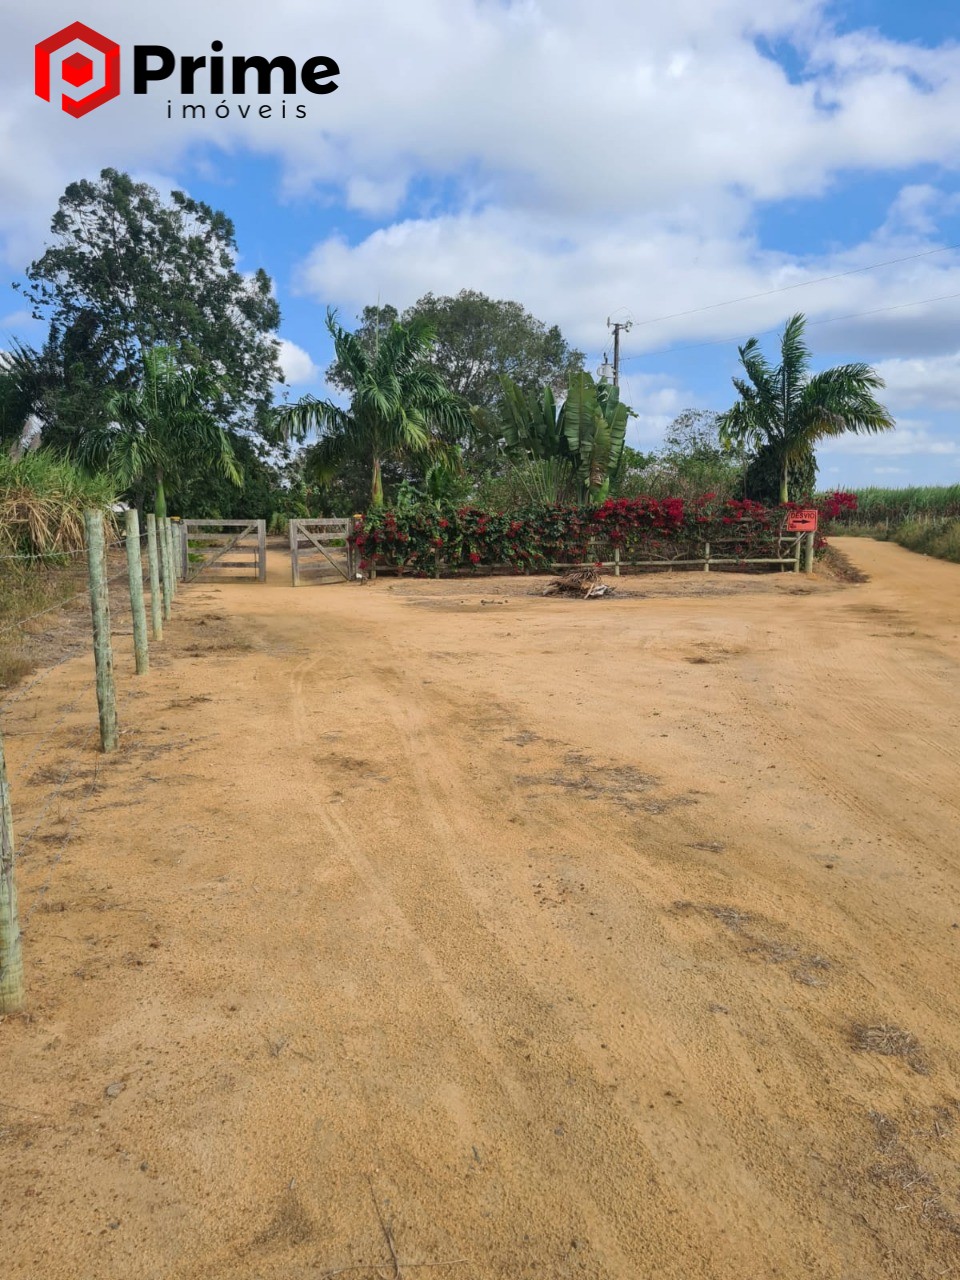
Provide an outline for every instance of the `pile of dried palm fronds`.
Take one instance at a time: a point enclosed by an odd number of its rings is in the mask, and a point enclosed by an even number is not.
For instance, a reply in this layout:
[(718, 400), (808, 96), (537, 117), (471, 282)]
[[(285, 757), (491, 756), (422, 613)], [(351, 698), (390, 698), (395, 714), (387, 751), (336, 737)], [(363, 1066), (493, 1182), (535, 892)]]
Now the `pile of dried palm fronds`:
[(611, 592), (613, 588), (604, 582), (596, 569), (588, 565), (571, 571), (552, 580), (541, 593), (545, 596), (552, 595), (563, 595), (586, 599), (601, 597)]

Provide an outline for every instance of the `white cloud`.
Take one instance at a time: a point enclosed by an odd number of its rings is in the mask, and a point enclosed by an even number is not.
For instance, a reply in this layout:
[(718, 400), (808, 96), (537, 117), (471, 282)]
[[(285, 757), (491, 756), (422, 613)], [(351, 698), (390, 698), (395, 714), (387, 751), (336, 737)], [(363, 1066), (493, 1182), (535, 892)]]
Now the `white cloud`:
[(346, 186), (346, 201), (350, 208), (369, 216), (393, 213), (402, 200), (406, 189), (406, 183), (401, 179), (384, 183), (361, 177), (347, 179)]
[[(225, 40), (225, 53), (331, 54), (342, 66), (339, 91), (323, 98), (301, 93), (307, 120), (212, 118), (217, 97), (196, 96), (212, 117), (206, 121), (166, 119), (167, 84), (134, 98), (126, 60), (124, 96), (76, 122), (31, 95), (29, 51), (39, 32), (56, 29), (64, 19), (58, 0), (41, 0), (27, 9), (7, 7), (0, 68), (7, 91), (0, 119), (0, 183), (5, 195), (4, 235), (14, 261), (31, 247), (66, 179), (108, 163), (169, 173), (187, 149), (199, 142), (231, 150), (245, 146), (283, 158), (288, 188), (338, 190), (355, 208), (382, 214), (416, 174), (460, 179), (465, 199), (578, 218), (653, 214), (667, 222), (684, 209), (711, 213), (717, 199), (736, 191), (748, 202), (823, 192), (836, 172), (960, 161), (960, 46), (927, 49), (862, 32), (837, 38), (823, 16), (827, 6), (799, 0), (683, 0), (651, 10), (628, 0), (612, 0), (596, 19), (598, 39), (586, 39), (581, 0), (492, 4), (479, 0), (416, 0), (391, 8), (376, 0), (329, 0), (320, 26), (302, 0), (236, 0), (223, 24), (191, 0), (173, 0), (149, 16), (116, 0), (87, 0), (84, 19), (128, 47), (138, 41), (166, 43), (179, 54), (205, 53), (214, 35)], [(757, 43), (760, 37), (790, 42), (806, 68), (793, 80)]]
[(285, 338), (280, 338), (279, 359), (286, 383), (292, 386), (313, 382), (320, 376), (320, 370), (306, 351), (295, 343)]
[(829, 351), (851, 346), (875, 359), (892, 351), (935, 350), (949, 338), (951, 320), (960, 320), (960, 299), (889, 311), (888, 307), (960, 292), (960, 254), (936, 253), (878, 271), (856, 274), (727, 306), (712, 307), (713, 302), (759, 294), (939, 247), (935, 242), (877, 235), (849, 249), (805, 260), (760, 248), (749, 229), (749, 212), (726, 200), (713, 210), (660, 223), (655, 217), (591, 220), (496, 208), (401, 221), (379, 229), (354, 245), (336, 235), (319, 243), (300, 268), (299, 287), (322, 302), (332, 299), (354, 311), (377, 295), (403, 308), (429, 289), (442, 293), (473, 287), (496, 297), (517, 297), (536, 314), (556, 321), (571, 340), (593, 354), (603, 348), (606, 315), (624, 303), (637, 323), (624, 346), (626, 357), (689, 342), (725, 340), (735, 360), (735, 341), (780, 326), (787, 315), (802, 308), (813, 318), (876, 311), (874, 315), (810, 329), (811, 344)]
[(660, 446), (666, 429), (683, 410), (696, 405), (697, 397), (662, 375), (634, 374), (621, 375), (621, 394), (637, 415), (628, 421), (627, 444), (647, 452)]
[(907, 185), (901, 189), (891, 206), (883, 230), (894, 234), (903, 233), (925, 236), (935, 236), (941, 219), (945, 214), (953, 214), (960, 206), (960, 195), (952, 194), (948, 195), (930, 183)]
[(923, 422), (900, 419), (894, 431), (867, 436), (849, 435), (825, 442), (819, 452), (826, 458), (838, 455), (846, 455), (859, 458), (884, 457), (908, 457), (925, 456), (951, 458), (960, 458), (960, 441), (947, 439), (938, 436)]
[(19, 334), (25, 329), (39, 324), (34, 319), (31, 312), (25, 309), (19, 309), (0, 318), (0, 331), (15, 331)]
[(919, 406), (939, 410), (952, 410), (960, 408), (960, 350), (951, 354), (907, 359), (897, 358), (879, 362), (876, 368), (886, 383), (885, 401), (892, 406), (914, 407)]

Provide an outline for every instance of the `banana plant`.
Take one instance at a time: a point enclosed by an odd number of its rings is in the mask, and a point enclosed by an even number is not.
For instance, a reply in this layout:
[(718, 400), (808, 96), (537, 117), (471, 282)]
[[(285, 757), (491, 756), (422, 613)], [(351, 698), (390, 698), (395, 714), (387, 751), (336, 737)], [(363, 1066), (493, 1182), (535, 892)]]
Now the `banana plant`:
[(622, 463), (629, 410), (619, 399), (619, 388), (607, 383), (595, 384), (589, 372), (581, 371), (570, 376), (568, 394), (561, 411), (564, 439), (573, 466), (582, 501), (593, 503), (602, 502), (608, 495), (612, 479), (617, 475)]
[(502, 429), (507, 454), (520, 454), (532, 460), (556, 458), (563, 455), (563, 433), (553, 392), (548, 385), (538, 397), (532, 393), (525, 393), (507, 377), (501, 377), (504, 394)]
[(549, 386), (538, 396), (526, 395), (508, 379), (502, 379), (504, 390), (504, 413), (502, 427), (505, 451), (509, 456), (558, 462), (568, 469), (580, 502), (593, 504), (603, 501), (623, 464), (627, 420), (632, 411), (620, 401), (618, 388), (605, 382), (596, 384), (590, 374), (582, 370), (570, 375), (565, 399), (559, 409)]

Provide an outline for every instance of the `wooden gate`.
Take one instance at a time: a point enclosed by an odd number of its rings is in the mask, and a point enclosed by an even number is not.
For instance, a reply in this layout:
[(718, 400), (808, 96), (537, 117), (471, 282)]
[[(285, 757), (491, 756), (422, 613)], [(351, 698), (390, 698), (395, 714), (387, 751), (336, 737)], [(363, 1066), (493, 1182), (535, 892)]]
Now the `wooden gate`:
[(294, 586), (301, 585), (301, 575), (308, 573), (313, 582), (352, 581), (355, 575), (354, 550), (348, 539), (353, 530), (353, 523), (350, 519), (327, 518), (293, 520), (289, 522), (292, 580)]
[(185, 578), (193, 580), (208, 569), (246, 569), (258, 582), (264, 582), (266, 577), (266, 522), (262, 520), (183, 520), (182, 525), (182, 564)]

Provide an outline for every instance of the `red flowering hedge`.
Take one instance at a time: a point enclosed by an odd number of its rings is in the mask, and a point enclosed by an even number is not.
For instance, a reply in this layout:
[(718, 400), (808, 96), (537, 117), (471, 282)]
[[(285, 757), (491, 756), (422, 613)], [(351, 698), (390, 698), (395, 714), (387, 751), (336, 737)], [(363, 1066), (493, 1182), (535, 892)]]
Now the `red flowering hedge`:
[[(677, 498), (659, 499), (647, 497), (610, 499), (598, 507), (535, 507), (509, 514), (483, 511), (470, 505), (447, 510), (426, 504), (411, 511), (369, 513), (352, 536), (364, 569), (374, 564), (421, 575), (467, 567), (492, 566), (512, 568), (516, 572), (548, 570), (554, 565), (609, 561), (618, 547), (622, 561), (641, 560), (670, 561), (701, 558), (708, 542), (712, 555), (735, 561), (780, 555), (779, 544), (790, 511), (804, 504), (794, 502), (772, 509), (749, 500), (719, 500), (711, 493), (689, 503)], [(847, 495), (831, 495), (825, 502)]]
[(857, 499), (855, 493), (842, 491), (836, 491), (829, 494), (824, 495), (813, 504), (818, 507), (822, 521), (827, 522), (840, 519), (847, 513), (854, 514), (857, 510)]

